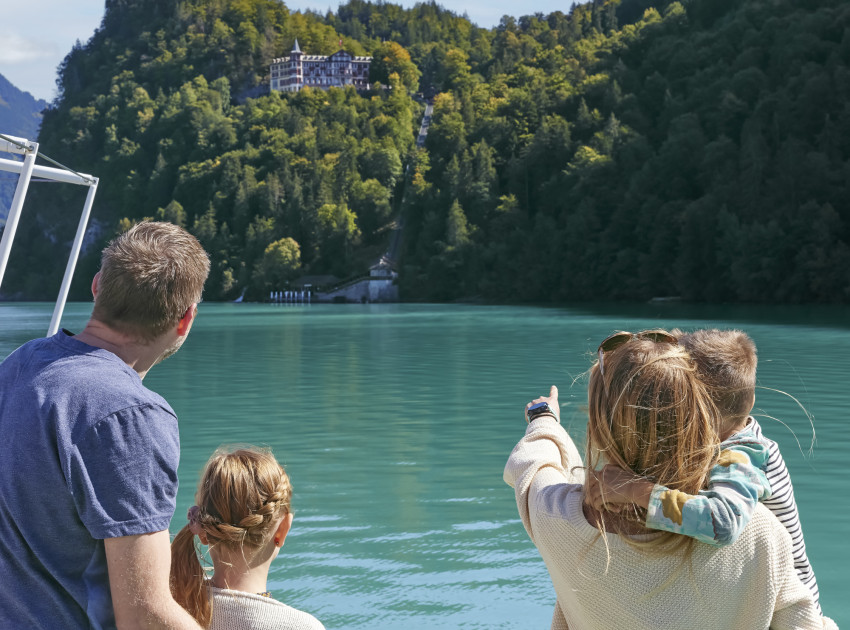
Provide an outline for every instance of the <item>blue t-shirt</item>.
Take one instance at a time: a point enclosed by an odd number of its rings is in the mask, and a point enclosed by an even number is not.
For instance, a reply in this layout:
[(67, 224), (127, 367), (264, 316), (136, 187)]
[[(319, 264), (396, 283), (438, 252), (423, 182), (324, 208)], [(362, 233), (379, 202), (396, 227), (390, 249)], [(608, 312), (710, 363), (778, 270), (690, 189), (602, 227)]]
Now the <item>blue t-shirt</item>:
[(0, 628), (111, 628), (115, 626), (103, 539), (167, 530), (175, 508), (179, 441), (176, 415), (163, 398), (144, 387), (138, 374), (113, 353), (87, 345), (62, 332), (52, 337), (30, 341), (0, 363), (0, 577)]

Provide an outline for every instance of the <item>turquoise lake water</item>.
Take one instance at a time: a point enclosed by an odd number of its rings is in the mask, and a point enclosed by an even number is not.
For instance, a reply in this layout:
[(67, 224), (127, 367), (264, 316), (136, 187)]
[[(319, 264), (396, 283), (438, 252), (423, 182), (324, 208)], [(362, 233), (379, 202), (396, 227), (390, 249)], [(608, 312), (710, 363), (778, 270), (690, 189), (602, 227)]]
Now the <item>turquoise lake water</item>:
[[(271, 572), (269, 586), (277, 598), (316, 615), (329, 628), (405, 629), (548, 628), (555, 597), (547, 572), (518, 519), (511, 489), (501, 479), (506, 456), (524, 431), (523, 405), (555, 384), (560, 387), (564, 424), (583, 443), (586, 372), (600, 341), (615, 329), (636, 330), (652, 327), (739, 327), (748, 332), (758, 345), (760, 359), (756, 411), (767, 435), (780, 443), (794, 483), (810, 557), (818, 579), (824, 613), (850, 629), (848, 522), (850, 518), (850, 386), (850, 308), (646, 305), (558, 308), (445, 305), (311, 305), (203, 304), (189, 339), (178, 354), (152, 370), (144, 382), (167, 399), (179, 415), (182, 443), (181, 486), (173, 532), (182, 527), (200, 470), (210, 453), (223, 442), (270, 445), (293, 479), (295, 519), (291, 533)], [(53, 304), (0, 304), (0, 358), (30, 338), (45, 335)], [(79, 332), (90, 313), (90, 304), (70, 304), (61, 325)], [(813, 447), (810, 421), (794, 400), (773, 390), (783, 390), (797, 399), (813, 417), (817, 440)]]

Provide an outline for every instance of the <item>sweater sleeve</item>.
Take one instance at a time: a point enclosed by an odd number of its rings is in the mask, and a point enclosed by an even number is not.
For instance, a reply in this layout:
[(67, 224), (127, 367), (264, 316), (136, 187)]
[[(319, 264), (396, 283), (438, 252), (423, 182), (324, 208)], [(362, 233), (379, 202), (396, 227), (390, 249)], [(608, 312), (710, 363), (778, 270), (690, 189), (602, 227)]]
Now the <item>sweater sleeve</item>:
[(554, 608), (552, 620), (550, 630), (569, 630), (568, 625), (565, 618), (560, 606), (560, 602), (556, 600), (555, 608)]
[(753, 511), (760, 500), (770, 497), (771, 488), (764, 471), (769, 452), (766, 442), (754, 440), (728, 443), (709, 473), (708, 488), (697, 495), (691, 495), (656, 484), (651, 494), (647, 511), (646, 525), (651, 528), (685, 535), (714, 546), (725, 546), (735, 541), (751, 518)]
[(550, 484), (564, 483), (581, 484), (584, 480), (583, 462), (574, 443), (560, 424), (553, 417), (541, 417), (528, 425), (524, 436), (512, 451), (504, 470), (503, 478), (507, 484), (514, 488), (519, 513), (524, 526), (531, 539), (535, 540), (531, 524), (530, 507), (535, 501), (540, 490)]

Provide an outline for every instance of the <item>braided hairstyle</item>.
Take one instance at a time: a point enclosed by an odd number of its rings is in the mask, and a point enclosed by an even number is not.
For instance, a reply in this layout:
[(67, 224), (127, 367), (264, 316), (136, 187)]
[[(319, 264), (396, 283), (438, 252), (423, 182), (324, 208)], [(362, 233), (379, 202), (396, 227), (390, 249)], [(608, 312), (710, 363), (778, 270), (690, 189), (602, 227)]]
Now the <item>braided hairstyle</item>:
[(173, 541), (170, 582), (173, 596), (203, 627), (209, 627), (211, 619), (211, 607), (205, 582), (205, 575), (194, 540), (195, 533), (204, 534), (210, 547), (220, 545), (235, 549), (250, 557), (269, 541), (280, 519), (291, 511), (290, 505), (292, 489), (289, 477), (268, 448), (241, 447), (236, 449), (219, 448), (208, 461), (201, 476), (195, 498), (197, 508), (191, 511), (191, 522), (181, 529)]

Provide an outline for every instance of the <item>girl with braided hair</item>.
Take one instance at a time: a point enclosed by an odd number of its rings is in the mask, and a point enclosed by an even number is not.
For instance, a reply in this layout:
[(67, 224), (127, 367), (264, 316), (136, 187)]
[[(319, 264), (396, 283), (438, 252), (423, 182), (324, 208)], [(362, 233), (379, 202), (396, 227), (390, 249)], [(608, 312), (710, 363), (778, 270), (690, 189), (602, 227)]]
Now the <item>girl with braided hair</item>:
[[(293, 520), (290, 504), (292, 490), (289, 478), (270, 450), (253, 447), (244, 447), (231, 450), (219, 448), (206, 464), (199, 482), (195, 505), (190, 508), (187, 515), (189, 522), (177, 535), (172, 543), (171, 588), (174, 597), (203, 627), (218, 630), (263, 630), (272, 628), (286, 630), (324, 630), (324, 626), (314, 617), (271, 598), (267, 588), (268, 570), (283, 545)], [(195, 544), (195, 535), (208, 548), (213, 564), (213, 575), (207, 578)]]

